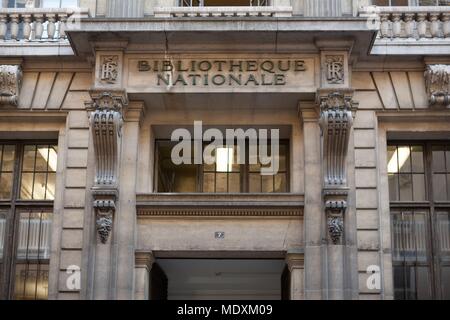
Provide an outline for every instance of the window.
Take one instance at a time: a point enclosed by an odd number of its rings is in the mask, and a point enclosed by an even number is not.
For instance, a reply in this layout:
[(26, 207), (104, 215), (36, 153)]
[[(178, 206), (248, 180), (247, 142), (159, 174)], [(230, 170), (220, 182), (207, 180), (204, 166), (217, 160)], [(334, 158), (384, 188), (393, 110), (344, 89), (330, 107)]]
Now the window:
[(450, 144), (440, 142), (428, 143), (391, 143), (388, 147), (388, 175), (391, 206), (392, 238), (392, 246), (395, 299), (450, 299), (450, 194), (448, 189), (450, 185)]
[[(161, 140), (156, 142), (156, 146), (157, 154), (155, 163), (156, 171), (155, 180), (156, 192), (171, 193), (281, 193), (289, 192), (288, 155), (288, 143), (285, 141), (280, 142), (278, 155), (274, 154), (274, 158), (279, 164), (279, 168), (278, 172), (272, 175), (261, 175), (262, 168), (268, 169), (271, 164), (262, 164), (260, 160), (250, 161), (247, 153), (246, 155), (245, 164), (239, 164), (238, 157), (238, 145), (217, 147), (210, 155), (214, 158), (211, 164), (204, 163), (200, 165), (192, 164), (185, 164), (177, 165), (173, 163), (171, 156), (175, 143)], [(267, 148), (267, 154), (272, 156), (272, 152), (269, 141)], [(247, 140), (246, 145), (246, 150), (249, 150), (249, 144)], [(190, 163), (194, 163), (192, 154)]]
[(180, 0), (180, 6), (192, 7), (193, 6), (268, 6), (269, 4), (269, 0)]
[(0, 178), (1, 182), (0, 195), (0, 298), (24, 300), (47, 299), (48, 295), (48, 279), (53, 205), (57, 164), (57, 146), (53, 143), (4, 143), (0, 143)]
[(450, 4), (450, 0), (373, 0), (372, 4), (379, 6), (449, 6)]
[(78, 7), (78, 0), (23, 0), (8, 0), (7, 5), (8, 8), (67, 8)]

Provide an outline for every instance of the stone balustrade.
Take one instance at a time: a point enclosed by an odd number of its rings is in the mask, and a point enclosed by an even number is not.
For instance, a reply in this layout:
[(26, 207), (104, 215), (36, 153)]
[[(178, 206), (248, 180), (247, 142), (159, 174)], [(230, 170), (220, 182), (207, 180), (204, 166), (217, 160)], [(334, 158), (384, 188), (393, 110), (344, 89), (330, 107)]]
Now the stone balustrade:
[(450, 38), (450, 6), (440, 6), (404, 7), (365, 7), (360, 10), (360, 17), (367, 17), (370, 25), (379, 25), (379, 38), (384, 38), (399, 39), (403, 38), (408, 39), (417, 39)]
[(57, 41), (66, 39), (65, 30), (69, 24), (72, 26), (80, 23), (80, 19), (84, 17), (89, 17), (89, 13), (88, 9), (45, 8), (5, 9), (0, 9), (0, 41)]
[(256, 6), (214, 7), (210, 7), (161, 7), (155, 8), (155, 17), (160, 18), (185, 17), (256, 17), (260, 16), (267, 17), (292, 17), (293, 8), (289, 6)]

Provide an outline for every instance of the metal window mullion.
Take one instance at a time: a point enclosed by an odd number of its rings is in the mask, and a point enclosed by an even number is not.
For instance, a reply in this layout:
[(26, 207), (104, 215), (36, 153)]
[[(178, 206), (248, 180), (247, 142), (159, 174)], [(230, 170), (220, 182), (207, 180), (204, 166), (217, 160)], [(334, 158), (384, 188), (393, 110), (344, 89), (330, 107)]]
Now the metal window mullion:
[(51, 148), (50, 144), (47, 149), (47, 168), (45, 174), (46, 174), (45, 183), (44, 200), (48, 199), (47, 198), (48, 179), (50, 170), (49, 172), (50, 153), (50, 146)]

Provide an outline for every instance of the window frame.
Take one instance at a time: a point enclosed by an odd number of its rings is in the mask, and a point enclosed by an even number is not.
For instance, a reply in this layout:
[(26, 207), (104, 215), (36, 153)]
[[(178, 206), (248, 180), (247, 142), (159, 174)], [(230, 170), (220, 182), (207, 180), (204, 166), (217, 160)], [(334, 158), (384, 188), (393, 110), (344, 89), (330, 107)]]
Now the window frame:
[[(291, 193), (291, 188), (290, 184), (291, 180), (291, 168), (290, 164), (291, 160), (291, 143), (290, 139), (279, 139), (280, 145), (284, 145), (286, 149), (286, 170), (282, 172), (286, 175), (286, 192), (275, 192), (265, 193), (261, 192), (256, 194), (287, 194)], [(249, 156), (248, 151), (249, 150), (248, 141), (246, 141), (246, 163), (240, 165), (240, 174), (241, 190), (238, 194), (255, 194), (249, 192), (249, 177), (251, 173), (249, 169), (250, 165), (248, 160)], [(159, 172), (158, 168), (159, 164), (159, 153), (158, 142), (171, 142), (171, 139), (154, 139), (154, 150), (153, 183), (153, 193), (159, 193), (163, 194), (168, 192), (162, 192), (158, 191), (159, 181)], [(228, 192), (220, 193), (209, 193), (203, 192), (204, 170), (204, 163), (196, 166), (196, 182), (197, 184), (195, 194), (236, 194)], [(208, 142), (202, 142), (203, 149), (208, 143)], [(270, 145), (270, 139), (266, 142)], [(187, 193), (175, 193), (178, 194), (189, 194)], [(275, 175), (273, 176), (275, 180)]]
[[(390, 218), (392, 227), (392, 221), (393, 213), (400, 211), (403, 216), (403, 211), (410, 211), (414, 212), (420, 210), (426, 212), (428, 229), (427, 241), (430, 250), (428, 254), (430, 270), (431, 288), (432, 299), (442, 299), (441, 274), (440, 270), (442, 265), (450, 265), (450, 262), (444, 263), (440, 261), (439, 252), (439, 246), (437, 234), (437, 212), (445, 211), (450, 213), (450, 198), (446, 201), (435, 201), (433, 195), (433, 184), (432, 151), (434, 146), (450, 146), (450, 140), (397, 140), (393, 139), (388, 141), (387, 146), (422, 146), (424, 155), (425, 191), (426, 201), (390, 201)], [(397, 264), (392, 260), (393, 268)], [(416, 300), (417, 298), (417, 290), (416, 292)]]
[(54, 200), (24, 200), (20, 199), (20, 191), (22, 175), (22, 167), (24, 159), (24, 149), (25, 145), (54, 145), (58, 146), (58, 140), (0, 140), (0, 144), (5, 145), (15, 145), (15, 153), (13, 179), (11, 198), (8, 200), (0, 200), (0, 212), (6, 212), (5, 225), (5, 235), (3, 253), (3, 273), (0, 277), (0, 299), (5, 299), (10, 300), (14, 299), (15, 281), (15, 270), (17, 262), (16, 255), (18, 250), (17, 245), (19, 231), (20, 213), (26, 211), (32, 212), (37, 211), (49, 211), (53, 212), (54, 204)]

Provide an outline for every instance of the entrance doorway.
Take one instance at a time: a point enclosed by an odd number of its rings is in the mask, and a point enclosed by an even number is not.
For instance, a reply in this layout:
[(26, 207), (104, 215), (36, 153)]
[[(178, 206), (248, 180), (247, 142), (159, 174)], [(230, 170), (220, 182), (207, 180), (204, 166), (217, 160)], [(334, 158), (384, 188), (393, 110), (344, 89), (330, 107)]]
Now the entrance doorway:
[[(284, 260), (222, 259), (158, 259), (156, 264), (160, 269), (158, 273), (161, 281), (155, 279), (151, 282), (162, 284), (167, 283), (167, 287), (159, 287), (169, 300), (279, 300), (283, 298), (285, 271), (286, 266)], [(157, 293), (154, 288), (152, 292)], [(163, 281), (166, 277), (167, 282)]]

